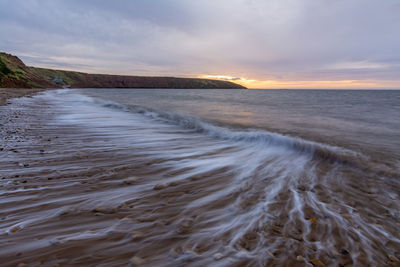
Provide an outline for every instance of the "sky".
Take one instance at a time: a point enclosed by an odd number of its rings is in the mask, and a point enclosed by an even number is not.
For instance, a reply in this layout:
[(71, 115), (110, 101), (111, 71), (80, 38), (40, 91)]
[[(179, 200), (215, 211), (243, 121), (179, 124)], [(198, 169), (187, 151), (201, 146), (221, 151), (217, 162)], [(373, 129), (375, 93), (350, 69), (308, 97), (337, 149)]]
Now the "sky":
[(19, 56), (27, 65), (99, 73), (155, 76), (200, 77), (231, 80), (252, 88), (400, 88), (400, 0), (394, 0), (113, 0), (0, 0), (0, 50)]

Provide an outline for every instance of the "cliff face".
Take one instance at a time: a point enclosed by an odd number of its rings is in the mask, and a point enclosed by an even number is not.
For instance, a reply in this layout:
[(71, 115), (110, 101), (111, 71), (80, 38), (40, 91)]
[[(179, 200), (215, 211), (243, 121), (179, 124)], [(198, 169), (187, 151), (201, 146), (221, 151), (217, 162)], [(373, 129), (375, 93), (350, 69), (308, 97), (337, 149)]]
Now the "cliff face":
[(196, 88), (213, 89), (246, 89), (242, 86), (228, 81), (192, 78), (158, 77), (130, 76), (95, 74), (90, 74), (78, 72), (57, 70), (31, 67), (26, 66), (18, 57), (4, 53), (0, 53), (0, 87), (7, 88), (59, 88), (63, 87), (78, 88), (169, 88), (192, 89)]
[(0, 53), (0, 87), (5, 88), (51, 88), (56, 86), (49, 82), (41, 76), (29, 70), (31, 69), (25, 65), (18, 57), (3, 53)]

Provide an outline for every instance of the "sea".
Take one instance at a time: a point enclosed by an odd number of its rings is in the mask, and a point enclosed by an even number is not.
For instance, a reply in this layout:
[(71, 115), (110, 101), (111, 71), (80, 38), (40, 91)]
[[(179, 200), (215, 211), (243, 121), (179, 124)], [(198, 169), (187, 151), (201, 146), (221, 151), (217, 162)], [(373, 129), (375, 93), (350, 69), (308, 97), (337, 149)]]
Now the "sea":
[[(382, 266), (396, 262), (400, 256), (400, 106), (400, 90), (313, 90), (95, 89), (65, 89), (47, 91), (31, 98), (15, 100), (15, 109), (35, 116), (29, 141), (25, 146), (28, 152), (37, 136), (51, 136), (49, 153), (42, 162), (32, 155), (26, 156), (33, 169), (28, 172), (26, 167), (19, 175), (51, 177), (56, 175), (63, 185), (40, 184), (47, 190), (34, 190), (32, 194), (42, 198), (35, 203), (9, 204), (17, 222), (29, 221), (35, 230), (35, 219), (53, 230), (43, 230), (42, 238), (53, 242), (61, 264), (91, 264), (106, 263), (110, 266), (126, 263), (149, 266), (320, 266)], [(41, 256), (43, 260), (54, 263), (43, 245), (24, 245), (29, 260)], [(71, 253), (75, 245), (92, 257), (78, 257)], [(2, 257), (8, 257), (18, 246), (18, 239), (14, 243)], [(66, 223), (76, 225), (68, 228), (57, 221), (62, 215)], [(3, 222), (9, 234), (15, 224)], [(88, 184), (92, 185), (83, 191), (74, 188)]]

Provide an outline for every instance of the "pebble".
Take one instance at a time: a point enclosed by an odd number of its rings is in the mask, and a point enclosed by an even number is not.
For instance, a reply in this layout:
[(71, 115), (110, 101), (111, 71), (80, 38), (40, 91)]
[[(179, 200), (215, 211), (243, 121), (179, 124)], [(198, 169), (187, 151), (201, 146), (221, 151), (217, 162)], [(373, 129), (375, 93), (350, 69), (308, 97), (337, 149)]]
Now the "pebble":
[(60, 244), (61, 244), (61, 242), (57, 240), (49, 240), (49, 244), (52, 246), (56, 246)]
[(346, 249), (342, 249), (341, 252), (342, 255), (349, 255), (349, 253)]
[(125, 179), (123, 182), (123, 184), (129, 185), (134, 184), (137, 180), (137, 179), (133, 177), (131, 178)]
[(21, 167), (29, 167), (30, 165), (26, 163), (18, 163), (18, 166)]
[(22, 228), (19, 226), (15, 226), (11, 228), (10, 231), (12, 233), (14, 233), (20, 230)]
[(160, 184), (156, 184), (153, 189), (156, 190), (161, 190), (167, 187), (168, 186), (164, 183), (158, 183)]
[(132, 240), (136, 241), (141, 240), (144, 238), (144, 234), (141, 232), (137, 231), (133, 231), (131, 232), (132, 236)]
[(269, 251), (267, 251), (267, 253), (270, 257), (274, 258), (275, 257), (273, 253)]
[(298, 190), (302, 191), (306, 191), (307, 188), (304, 186), (298, 186)]
[(128, 204), (124, 202), (125, 203), (120, 204), (118, 207), (118, 209), (128, 209), (129, 208)]
[(93, 212), (99, 213), (110, 214), (115, 213), (115, 210), (110, 208), (98, 206), (99, 207), (95, 207), (92, 211)]
[(179, 182), (177, 181), (173, 181), (168, 184), (170, 186), (178, 186), (179, 184)]
[(190, 232), (193, 223), (193, 219), (185, 219), (181, 221), (178, 226), (177, 233), (182, 234), (186, 234)]
[(304, 261), (304, 257), (300, 255), (299, 255), (296, 257), (297, 261)]
[(319, 221), (315, 218), (311, 218), (308, 220), (312, 223), (316, 223)]
[(223, 254), (221, 253), (215, 253), (214, 255), (214, 259), (217, 260), (219, 260), (223, 258)]
[(177, 252), (175, 248), (171, 248), (173, 249), (170, 249), (169, 253), (172, 257), (177, 258), (179, 255), (179, 253)]
[(314, 265), (316, 266), (323, 267), (326, 265), (321, 261), (317, 259), (312, 259), (310, 262)]
[(137, 256), (135, 256), (130, 259), (130, 263), (134, 265), (135, 266), (141, 265), (145, 262), (144, 259), (141, 258)]
[(67, 215), (69, 212), (69, 208), (63, 208), (59, 213), (60, 216)]

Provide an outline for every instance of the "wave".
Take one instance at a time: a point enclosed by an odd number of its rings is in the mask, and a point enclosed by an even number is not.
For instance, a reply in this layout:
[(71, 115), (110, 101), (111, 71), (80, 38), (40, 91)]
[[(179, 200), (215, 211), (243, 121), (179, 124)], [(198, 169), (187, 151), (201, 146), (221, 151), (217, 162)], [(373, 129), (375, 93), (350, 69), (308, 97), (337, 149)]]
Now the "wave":
[(262, 150), (279, 149), (285, 153), (295, 153), (300, 156), (305, 156), (312, 160), (318, 160), (332, 164), (336, 164), (348, 166), (366, 172), (373, 173), (378, 176), (382, 176), (394, 178), (398, 178), (398, 172), (391, 167), (381, 163), (372, 162), (370, 158), (363, 153), (345, 148), (331, 145), (273, 132), (264, 129), (244, 128), (240, 128), (224, 123), (212, 121), (186, 114), (185, 115), (137, 105), (128, 105), (85, 95), (75, 93), (70, 94), (69, 90), (59, 90), (52, 96), (57, 98), (57, 94), (65, 94), (67, 91), (69, 97), (73, 98), (77, 102), (83, 103), (87, 106), (94, 105), (99, 107), (121, 111), (128, 113), (139, 114), (149, 119), (160, 122), (164, 124), (177, 126), (183, 129), (221, 140), (244, 146), (255, 145), (257, 150)]
[(151, 119), (164, 121), (164, 123), (173, 124), (185, 129), (189, 130), (222, 140), (239, 143), (252, 143), (257, 145), (259, 149), (267, 149), (271, 147), (285, 149), (293, 152), (307, 155), (315, 159), (320, 159), (328, 161), (332, 163), (347, 164), (354, 164), (360, 160), (369, 160), (366, 156), (361, 153), (335, 146), (328, 145), (306, 140), (296, 137), (288, 136), (263, 130), (249, 128), (245, 130), (235, 128), (229, 125), (212, 122), (190, 115), (184, 115), (171, 112), (166, 112), (151, 108), (134, 105), (126, 105), (98, 99), (93, 99), (88, 101), (97, 104), (107, 108), (117, 109), (122, 111), (140, 114)]

